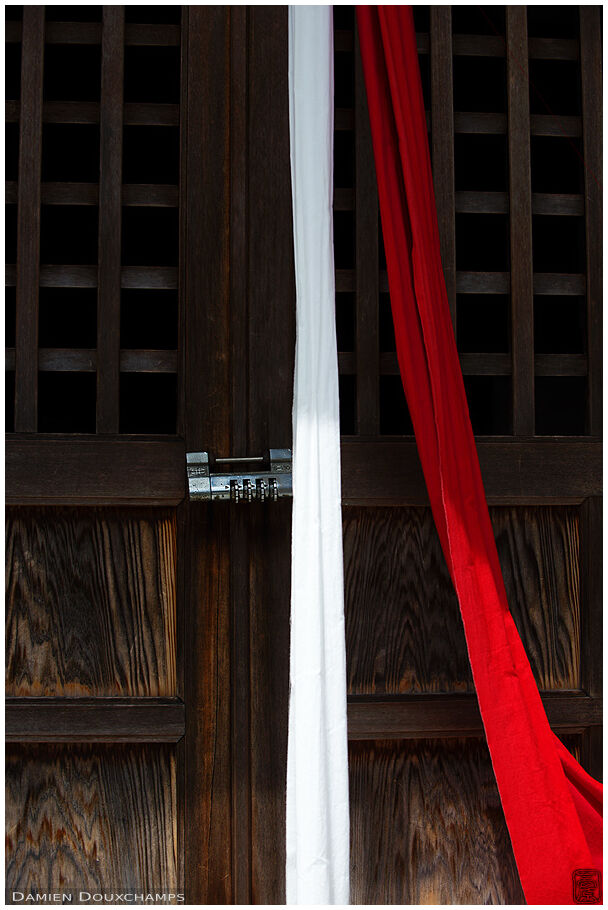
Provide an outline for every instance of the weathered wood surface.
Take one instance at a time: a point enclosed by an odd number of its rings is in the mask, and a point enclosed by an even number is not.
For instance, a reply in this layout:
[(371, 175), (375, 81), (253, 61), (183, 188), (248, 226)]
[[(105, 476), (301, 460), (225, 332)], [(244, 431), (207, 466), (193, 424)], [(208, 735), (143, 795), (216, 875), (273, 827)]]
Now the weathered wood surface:
[(524, 902), (487, 748), (481, 740), (424, 741), (403, 743), (381, 741), (350, 744), (351, 862), (351, 902), (357, 904), (516, 904)]
[(7, 639), (7, 694), (14, 696), (108, 696), (113, 695), (168, 696), (176, 693), (175, 581), (175, 520), (170, 512), (152, 512), (142, 515), (127, 511), (95, 510), (85, 512), (63, 509), (24, 509), (7, 511), (7, 575), (6, 618)]
[[(344, 508), (345, 591), (347, 651), (349, 691), (354, 694), (473, 691), (462, 621), (429, 509), (370, 509)], [(579, 544), (577, 511), (569, 507), (492, 508), (493, 521), (510, 607), (528, 653), (538, 684), (543, 689), (577, 689), (580, 685)]]
[(101, 892), (176, 893), (176, 789), (174, 747), (166, 745), (144, 746), (32, 746), (9, 746), (6, 759), (6, 888), (9, 895), (14, 890), (30, 893), (66, 892), (78, 904), (80, 891)]

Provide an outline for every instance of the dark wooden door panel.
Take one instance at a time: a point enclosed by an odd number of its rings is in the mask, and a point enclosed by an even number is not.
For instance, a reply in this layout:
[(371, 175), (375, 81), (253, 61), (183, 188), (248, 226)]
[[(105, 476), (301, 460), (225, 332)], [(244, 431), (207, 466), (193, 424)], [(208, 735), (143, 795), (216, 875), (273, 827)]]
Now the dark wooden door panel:
[(175, 592), (176, 526), (173, 512), (108, 510), (28, 509), (8, 510), (6, 536), (8, 573), (6, 606), (7, 666), (6, 694), (12, 696), (171, 696), (176, 694), (176, 597)]
[[(174, 745), (104, 746), (96, 744), (67, 746), (35, 745), (9, 747), (6, 758), (7, 902), (14, 903), (12, 891), (28, 894), (66, 893), (74, 903), (79, 903), (80, 891), (114, 894), (118, 892), (176, 894), (178, 890), (176, 825), (176, 766)], [(175, 899), (160, 902), (176, 903)]]

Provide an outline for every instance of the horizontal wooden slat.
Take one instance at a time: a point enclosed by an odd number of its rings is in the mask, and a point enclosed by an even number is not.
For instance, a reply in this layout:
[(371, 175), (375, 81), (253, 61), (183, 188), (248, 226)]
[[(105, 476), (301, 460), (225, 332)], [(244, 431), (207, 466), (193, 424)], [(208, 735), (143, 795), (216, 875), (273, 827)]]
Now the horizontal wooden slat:
[[(476, 441), (486, 495), (490, 504), (575, 504), (592, 495), (600, 495), (602, 487), (602, 447), (600, 441), (584, 438), (542, 437), (524, 441), (510, 437), (494, 438), (478, 437)], [(429, 503), (414, 439), (389, 437), (382, 440), (343, 437), (341, 446), (342, 466), (342, 503), (353, 505), (417, 506)]]
[[(453, 37), (453, 55), (462, 56), (505, 57), (505, 41), (501, 36), (457, 34)], [(533, 59), (568, 60), (577, 60), (579, 55), (578, 50), (578, 41), (571, 39), (545, 38), (529, 38), (529, 56)], [(349, 30), (336, 30), (334, 37), (335, 51), (353, 51), (353, 32)], [(418, 54), (428, 54), (430, 48), (429, 33), (416, 33)]]
[(538, 295), (563, 295), (584, 296), (586, 291), (586, 281), (584, 275), (570, 274), (546, 273), (534, 273), (533, 280), (534, 293)]
[(10, 698), (6, 698), (6, 741), (14, 742), (177, 742), (185, 733), (185, 704), (178, 698), (137, 697), (61, 698), (48, 697), (38, 698)]
[[(73, 124), (97, 124), (100, 120), (100, 106), (98, 102), (46, 102), (43, 106), (42, 120), (46, 123)], [(179, 106), (174, 104), (128, 103), (124, 105), (124, 125), (132, 125), (178, 126), (179, 122)], [(17, 101), (7, 101), (5, 108), (6, 122), (19, 122), (19, 106)]]
[[(41, 184), (41, 198), (42, 204), (51, 205), (74, 205), (97, 206), (99, 199), (99, 188), (97, 183), (70, 183), (49, 182)], [(173, 185), (151, 184), (127, 184), (122, 186), (122, 205), (134, 206), (178, 207), (178, 187)], [(5, 189), (5, 202), (9, 204), (17, 202), (17, 189), (15, 181), (7, 181)]]
[[(534, 362), (536, 376), (587, 376), (587, 356), (580, 354), (536, 354)], [(483, 353), (460, 353), (460, 362), (463, 375), (488, 376), (510, 375), (512, 371), (511, 355), (507, 353)], [(400, 375), (396, 352), (383, 352), (380, 356), (380, 375)], [(339, 352), (339, 371), (341, 375), (354, 375), (356, 371), (355, 355), (351, 352)]]
[[(78, 349), (40, 348), (38, 358), (38, 367), (40, 371), (51, 372), (95, 372), (97, 367), (97, 351), (93, 349)], [(122, 349), (120, 353), (120, 372), (172, 373), (177, 372), (177, 351), (165, 350)], [(5, 352), (5, 370), (9, 371), (15, 369), (15, 348), (7, 348)]]
[[(483, 134), (506, 134), (507, 128), (507, 114), (495, 113), (461, 112), (454, 112), (454, 128), (456, 133)], [(531, 115), (530, 122), (530, 131), (533, 136), (577, 137), (581, 136), (581, 118), (577, 116)]]
[(336, 188), (334, 191), (333, 207), (335, 211), (354, 211), (354, 198), (355, 196), (354, 189), (342, 188)]
[[(176, 267), (122, 267), (121, 272), (121, 287), (137, 289), (177, 289), (178, 271)], [(53, 265), (51, 266), (42, 266), (40, 270), (40, 287), (73, 287), (92, 288), (97, 287), (97, 266), (73, 266)], [(15, 265), (7, 265), (5, 271), (5, 286), (15, 286)]]
[[(476, 695), (430, 695), (394, 697), (352, 696), (348, 697), (348, 739), (356, 740), (416, 739), (430, 737), (451, 737), (478, 736), (484, 733)], [(602, 724), (602, 699), (574, 693), (556, 695), (552, 694), (542, 695), (543, 702), (549, 721), (553, 729), (565, 732), (581, 732), (588, 727)]]
[[(456, 288), (458, 293), (483, 294), (508, 294), (510, 290), (510, 274), (506, 272), (481, 272), (459, 271), (456, 275)], [(555, 273), (535, 273), (533, 277), (534, 294), (545, 295), (576, 295), (581, 296), (585, 294), (585, 275)], [(353, 292), (355, 288), (355, 275), (353, 270), (347, 269), (336, 269), (336, 292)], [(380, 271), (380, 291), (384, 293), (388, 292), (388, 279), (386, 271)]]
[(6, 501), (12, 505), (110, 505), (167, 506), (176, 505), (185, 497), (185, 447), (182, 439), (118, 436), (114, 437), (29, 435), (11, 435), (6, 436)]
[[(101, 44), (101, 23), (95, 22), (46, 22), (45, 37), (45, 44), (66, 44), (89, 45)], [(180, 42), (180, 29), (178, 25), (170, 24), (145, 24), (127, 23), (125, 29), (125, 45), (162, 46), (178, 46)], [(21, 41), (22, 28), (20, 22), (7, 20), (5, 30), (6, 43), (15, 43)]]
[[(484, 213), (509, 214), (509, 198), (507, 193), (497, 192), (460, 191), (455, 194), (456, 213)], [(544, 215), (582, 216), (584, 212), (583, 197), (577, 194), (541, 194), (537, 193), (532, 195), (532, 214)], [(343, 190), (343, 208), (347, 208), (349, 190)]]

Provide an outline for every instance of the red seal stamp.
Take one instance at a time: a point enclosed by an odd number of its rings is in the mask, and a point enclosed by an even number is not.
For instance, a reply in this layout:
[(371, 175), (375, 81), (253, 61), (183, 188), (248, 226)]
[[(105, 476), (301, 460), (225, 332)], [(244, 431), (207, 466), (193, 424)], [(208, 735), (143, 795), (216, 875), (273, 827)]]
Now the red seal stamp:
[(575, 903), (590, 904), (601, 903), (602, 899), (601, 874), (599, 870), (593, 869), (579, 869), (574, 871), (572, 875), (573, 881), (573, 898)]

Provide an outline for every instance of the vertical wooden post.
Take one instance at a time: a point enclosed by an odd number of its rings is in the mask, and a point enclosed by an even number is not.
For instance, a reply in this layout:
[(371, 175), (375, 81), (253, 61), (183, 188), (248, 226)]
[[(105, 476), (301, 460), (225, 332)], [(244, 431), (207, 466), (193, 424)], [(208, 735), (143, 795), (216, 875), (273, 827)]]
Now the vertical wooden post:
[(450, 6), (430, 6), (431, 119), (431, 127), (433, 174), (440, 237), (442, 262), (453, 325), (456, 333), (456, 249), (455, 226), (455, 190), (453, 86), (452, 25)]
[(592, 6), (580, 6), (580, 57), (581, 61), (584, 169), (587, 316), (588, 380), (587, 433), (594, 436), (601, 436), (602, 428), (602, 248), (602, 64), (600, 8)]
[(37, 428), (38, 367), (38, 323), (40, 255), (41, 174), (42, 120), (45, 13), (43, 6), (24, 6), (23, 18), (18, 193), (16, 293), (15, 405), (15, 431), (20, 432), (35, 432)]
[(98, 276), (97, 343), (97, 407), (96, 424), (98, 433), (117, 433), (119, 428), (119, 381), (121, 278), (121, 225), (123, 106), (124, 44), (124, 6), (103, 6), (100, 121), (100, 174), (99, 197)]
[[(182, 181), (187, 174), (187, 185), (182, 184), (181, 355), (183, 359), (182, 420), (186, 451), (228, 452), (230, 443), (229, 232), (229, 111), (230, 57), (229, 11), (226, 7), (194, 6), (181, 8), (188, 21), (186, 30), (188, 71), (186, 109), (181, 111), (182, 139)], [(184, 775), (184, 875), (187, 904), (229, 904), (233, 902), (231, 851), (230, 691), (230, 564), (228, 511), (199, 503), (183, 503), (180, 561), (180, 644), (184, 668), (183, 692), (186, 705), (186, 730), (182, 756)]]
[(512, 334), (513, 418), (513, 434), (520, 436), (532, 436), (535, 431), (534, 390), (534, 320), (530, 148), (530, 124), (527, 25), (527, 11), (525, 6), (509, 6), (506, 13), (507, 31), (507, 64), (510, 207), (511, 308)]
[(377, 436), (379, 431), (379, 306), (378, 199), (374, 159), (365, 85), (357, 31), (355, 28), (354, 44), (355, 71), (354, 75), (355, 99), (355, 253), (356, 279), (356, 371), (357, 431), (359, 435)]

